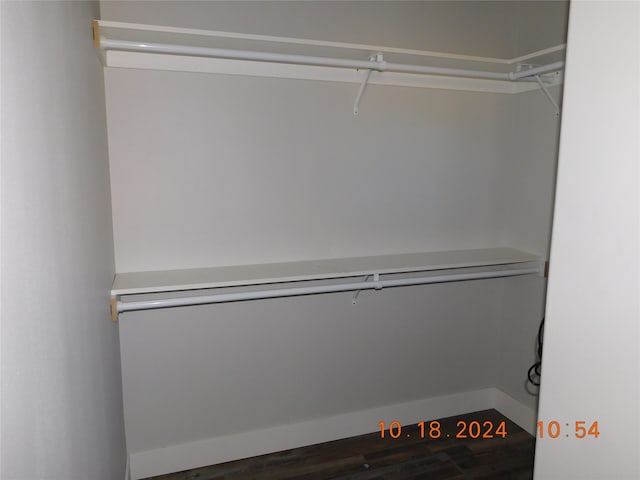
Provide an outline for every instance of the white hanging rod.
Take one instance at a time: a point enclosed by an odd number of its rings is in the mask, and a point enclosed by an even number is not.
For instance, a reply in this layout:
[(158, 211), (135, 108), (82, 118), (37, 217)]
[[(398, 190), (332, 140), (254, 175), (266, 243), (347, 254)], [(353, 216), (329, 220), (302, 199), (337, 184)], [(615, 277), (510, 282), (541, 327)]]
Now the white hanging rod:
[(94, 37), (100, 38), (100, 28), (146, 32), (154, 34), (168, 34), (228, 39), (235, 39), (271, 43), (283, 43), (293, 45), (358, 50), (368, 52), (376, 52), (419, 56), (425, 57), (508, 65), (515, 65), (531, 59), (566, 50), (566, 44), (561, 44), (533, 52), (517, 57), (508, 59), (449, 53), (393, 47), (377, 45), (329, 41), (255, 34), (220, 31), (142, 24), (103, 20), (93, 20)]
[(381, 280), (379, 274), (374, 274), (374, 281), (327, 285), (260, 290), (256, 291), (227, 293), (210, 295), (124, 302), (118, 299), (114, 299), (115, 319), (119, 313), (124, 312), (221, 303), (240, 301), (329, 293), (374, 289), (379, 290), (383, 288), (453, 282), (471, 280), (510, 277), (537, 274), (542, 274), (542, 267), (535, 267), (517, 268), (484, 272), (472, 272), (412, 278)]
[(383, 60), (380, 54), (375, 60), (358, 60), (265, 52), (216, 48), (122, 40), (109, 39), (101, 36), (96, 45), (105, 50), (116, 50), (215, 58), (256, 61), (279, 63), (371, 70), (381, 72), (413, 73), (497, 80), (516, 81), (524, 78), (560, 70), (564, 67), (564, 62), (560, 61), (518, 72), (494, 72), (391, 63)]

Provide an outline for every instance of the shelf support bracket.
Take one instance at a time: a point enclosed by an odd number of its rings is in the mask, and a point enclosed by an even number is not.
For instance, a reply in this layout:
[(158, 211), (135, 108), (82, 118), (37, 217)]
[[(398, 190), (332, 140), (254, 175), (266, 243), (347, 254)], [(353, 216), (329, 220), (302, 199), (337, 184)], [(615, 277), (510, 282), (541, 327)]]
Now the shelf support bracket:
[(99, 48), (100, 46), (100, 28), (99, 23), (95, 18), (92, 22), (93, 44), (94, 48)]
[[(356, 305), (357, 303), (357, 299), (361, 291), (362, 290), (356, 290), (352, 298), (352, 305)], [(369, 277), (369, 275), (368, 275), (366, 276), (365, 276), (363, 281), (366, 283), (368, 281)]]
[(354, 103), (353, 112), (354, 115), (358, 115), (359, 107), (360, 102), (363, 95), (367, 86), (372, 70), (368, 69), (363, 80), (361, 84), (357, 95)]
[[(383, 287), (382, 283), (380, 279), (380, 274), (378, 273), (374, 273), (373, 275), (373, 279), (374, 289), (377, 290), (381, 290)], [(356, 305), (357, 303), (357, 299), (359, 295), (362, 290), (356, 290), (352, 298), (352, 305)], [(368, 282), (370, 275), (368, 275), (364, 277), (364, 283)]]
[(558, 104), (554, 99), (550, 93), (546, 86), (542, 81), (539, 75), (535, 75), (534, 77), (536, 81), (540, 87), (542, 91), (553, 106), (555, 110), (555, 114), (558, 118), (560, 114), (560, 109)]
[(118, 321), (118, 306), (119, 296), (117, 295), (111, 295), (110, 300), (110, 305), (111, 319), (114, 323)]
[(377, 290), (381, 290), (383, 287), (382, 283), (380, 280), (380, 274), (378, 273), (374, 273), (373, 276), (373, 280), (375, 287), (373, 287)]

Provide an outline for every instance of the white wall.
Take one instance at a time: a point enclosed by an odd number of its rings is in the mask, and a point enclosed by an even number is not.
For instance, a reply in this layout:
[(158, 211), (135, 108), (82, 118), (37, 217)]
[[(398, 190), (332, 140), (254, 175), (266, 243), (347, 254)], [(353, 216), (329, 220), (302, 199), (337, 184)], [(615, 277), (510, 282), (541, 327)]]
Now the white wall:
[[(494, 338), (499, 311), (500, 280), (476, 283), (468, 282), (361, 293), (357, 305), (351, 305), (352, 292), (126, 314), (121, 315), (123, 375), (128, 446), (133, 453), (211, 437), (255, 430), (442, 395), (479, 389), (496, 385), (497, 343)], [(376, 430), (377, 423), (373, 423), (363, 433)]]
[[(640, 5), (636, 2), (575, 2), (571, 7), (557, 192), (552, 245), (539, 418), (543, 422), (559, 421), (563, 429), (559, 438), (539, 437), (536, 450), (535, 479), (636, 479), (640, 477), (640, 385), (639, 228), (640, 89)], [(573, 436), (574, 421), (599, 422), (599, 438), (577, 439)]]
[[(535, 253), (548, 259), (551, 233), (550, 229), (553, 210), (560, 120), (555, 114), (553, 106), (539, 89), (516, 95), (512, 98), (509, 125), (503, 137), (504, 154), (508, 159), (504, 164), (504, 177), (510, 180), (504, 184), (504, 200), (501, 204), (502, 218), (502, 237), (506, 243), (516, 248)], [(562, 101), (562, 86), (548, 88), (555, 100), (561, 105)]]
[(351, 112), (357, 85), (323, 82), (116, 69), (106, 69), (106, 82), (117, 272), (257, 263), (500, 246), (501, 241), (500, 210), (502, 178), (498, 175), (504, 159), (500, 154), (502, 127), (507, 124), (509, 97), (492, 94), (376, 86), (368, 87), (359, 117)]
[[(559, 136), (559, 118), (555, 115), (553, 107), (541, 91), (537, 90), (516, 95), (511, 101), (510, 119), (503, 142), (505, 158), (503, 176), (504, 197), (501, 203), (502, 219), (502, 238), (506, 245), (538, 254), (544, 259), (549, 259), (550, 230), (554, 197), (556, 164)], [(502, 301), (503, 308), (499, 330), (500, 340), (500, 355), (498, 379), (498, 387), (517, 400), (533, 408), (537, 406), (537, 388), (526, 382), (526, 371), (536, 360), (537, 348), (536, 339), (539, 325), (544, 313), (545, 279), (528, 277), (506, 281)], [(553, 87), (549, 90), (556, 100), (561, 104), (562, 87)]]
[(2, 425), (2, 479), (7, 480), (111, 480), (125, 477), (125, 451), (118, 338), (118, 327), (109, 321), (108, 294), (114, 271), (102, 68), (91, 46), (91, 19), (99, 16), (98, 3), (2, 2)]

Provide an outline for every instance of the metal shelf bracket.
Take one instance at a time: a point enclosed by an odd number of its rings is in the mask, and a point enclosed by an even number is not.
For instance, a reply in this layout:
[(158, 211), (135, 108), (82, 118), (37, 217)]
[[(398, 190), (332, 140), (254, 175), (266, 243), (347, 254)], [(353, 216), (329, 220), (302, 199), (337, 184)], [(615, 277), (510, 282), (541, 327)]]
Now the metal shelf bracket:
[[(381, 290), (383, 287), (383, 285), (380, 278), (380, 274), (378, 273), (374, 273), (373, 276), (373, 281), (374, 289), (377, 290)], [(357, 303), (357, 299), (362, 290), (360, 289), (356, 291), (355, 292), (352, 298), (352, 305), (356, 305)], [(370, 276), (371, 275), (367, 275), (366, 277), (365, 275), (363, 282), (367, 283)]]
[(558, 118), (560, 114), (560, 108), (558, 104), (552, 96), (546, 86), (542, 81), (539, 75), (535, 75), (534, 77), (536, 81), (540, 87), (542, 91), (553, 106), (555, 110), (555, 114)]
[[(357, 303), (357, 299), (360, 294), (362, 290), (356, 290), (352, 298), (352, 305), (356, 305)], [(367, 283), (370, 276), (368, 274), (366, 277), (365, 275), (363, 282)]]
[[(360, 102), (367, 86), (373, 69), (367, 69), (363, 80), (361, 84), (354, 103), (353, 112), (354, 115), (358, 115)], [(369, 60), (372, 62), (376, 62), (381, 65), (385, 65), (384, 64), (383, 54), (379, 53), (378, 54), (370, 56)]]

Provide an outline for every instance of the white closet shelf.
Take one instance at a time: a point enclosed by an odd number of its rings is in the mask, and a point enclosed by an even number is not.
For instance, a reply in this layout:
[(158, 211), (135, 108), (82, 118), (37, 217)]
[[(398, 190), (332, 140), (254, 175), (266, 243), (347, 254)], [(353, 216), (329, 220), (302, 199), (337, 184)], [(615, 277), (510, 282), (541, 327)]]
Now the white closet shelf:
[[(128, 311), (268, 298), (369, 289), (490, 278), (537, 274), (544, 274), (544, 262), (539, 256), (508, 248), (485, 249), (430, 252), (278, 263), (160, 271), (118, 273), (115, 277), (111, 293), (112, 317), (115, 322), (119, 313)], [(247, 287), (272, 285), (267, 289), (199, 296), (123, 302), (121, 296), (144, 294), (168, 294), (182, 291), (212, 289), (227, 287)], [(335, 280), (332, 284), (284, 288), (273, 288), (274, 284), (311, 281), (316, 280)], [(412, 274), (423, 273), (424, 277), (381, 279), (382, 275)], [(362, 276), (363, 280), (353, 283), (344, 283), (344, 279)]]
[(540, 88), (535, 81), (535, 74), (547, 85), (561, 84), (565, 44), (559, 45), (510, 59), (496, 58), (382, 46), (260, 35), (94, 20), (94, 45), (100, 53), (105, 66), (113, 67), (303, 79), (405, 86), (505, 93), (516, 93)]

